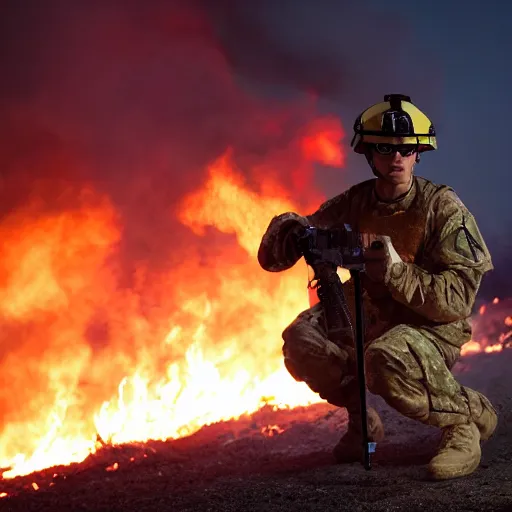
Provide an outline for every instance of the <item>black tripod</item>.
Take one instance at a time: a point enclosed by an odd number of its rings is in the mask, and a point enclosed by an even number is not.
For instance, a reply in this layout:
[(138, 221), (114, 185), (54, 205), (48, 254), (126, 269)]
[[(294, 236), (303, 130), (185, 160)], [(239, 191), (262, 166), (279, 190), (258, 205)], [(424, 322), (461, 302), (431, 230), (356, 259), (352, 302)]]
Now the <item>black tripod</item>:
[(355, 294), (355, 330), (354, 337), (356, 349), (357, 370), (358, 384), (360, 398), (361, 416), (363, 460), (363, 464), (366, 470), (371, 469), (371, 454), (375, 452), (376, 442), (369, 442), (368, 437), (367, 412), (366, 389), (365, 371), (364, 350), (364, 318), (361, 279), (361, 274), (362, 270), (353, 268), (350, 272), (354, 283)]
[[(365, 269), (362, 245), (359, 235), (353, 233), (346, 225), (345, 232), (335, 238), (329, 231), (309, 228), (303, 238), (302, 248), (306, 261), (314, 271), (314, 278), (316, 282), (317, 294), (324, 310), (328, 338), (335, 343), (339, 342), (349, 334), (354, 340), (356, 351), (357, 374), (360, 403), (363, 462), (365, 469), (371, 469), (371, 454), (375, 452), (376, 442), (369, 442), (368, 435), (365, 368), (364, 355), (364, 318), (361, 275)], [(355, 327), (352, 323), (350, 312), (348, 308), (341, 281), (336, 270), (341, 266), (347, 268), (350, 272), (354, 284), (355, 306)], [(373, 241), (372, 248), (381, 249), (381, 242)]]

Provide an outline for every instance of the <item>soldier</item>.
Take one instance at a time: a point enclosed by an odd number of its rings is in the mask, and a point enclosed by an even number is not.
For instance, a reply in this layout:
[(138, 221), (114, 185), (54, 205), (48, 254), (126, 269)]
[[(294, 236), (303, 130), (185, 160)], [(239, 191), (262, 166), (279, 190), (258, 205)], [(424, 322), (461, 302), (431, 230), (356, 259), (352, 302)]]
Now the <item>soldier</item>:
[[(447, 479), (468, 475), (478, 467), (481, 457), (480, 441), (488, 439), (496, 429), (497, 415), (490, 402), (481, 393), (459, 384), (451, 372), (463, 344), (470, 340), (471, 330), (469, 319), (482, 276), (493, 267), (489, 252), (472, 215), (450, 187), (436, 184), (413, 174), (421, 152), (437, 149), (435, 130), (428, 117), (415, 106), (407, 96), (393, 94), (364, 111), (355, 122), (352, 144), (355, 152), (365, 156), (376, 178), (356, 185), (326, 202), (313, 215), (303, 216), (290, 212), (274, 217), (262, 239), (258, 254), (259, 263), (266, 271), (279, 272), (292, 267), (301, 256), (296, 239), (306, 225), (327, 229), (347, 223), (362, 233), (372, 233), (383, 242), (384, 248), (365, 250), (366, 273), (363, 277), (365, 317), (365, 359), (368, 391), (382, 397), (392, 407), (405, 416), (442, 429), (441, 445), (427, 468), (434, 479)], [(326, 338), (322, 305), (318, 303), (299, 315), (283, 332), (283, 351), (286, 368), (297, 381), (303, 381), (329, 403), (347, 409), (349, 416), (348, 430), (333, 450), (337, 462), (360, 461), (361, 423), (356, 371), (355, 350), (352, 340), (336, 344)], [(379, 442), (384, 436), (383, 425), (376, 411), (369, 407), (368, 415), (369, 440)], [(344, 286), (349, 302), (353, 291), (349, 280)]]

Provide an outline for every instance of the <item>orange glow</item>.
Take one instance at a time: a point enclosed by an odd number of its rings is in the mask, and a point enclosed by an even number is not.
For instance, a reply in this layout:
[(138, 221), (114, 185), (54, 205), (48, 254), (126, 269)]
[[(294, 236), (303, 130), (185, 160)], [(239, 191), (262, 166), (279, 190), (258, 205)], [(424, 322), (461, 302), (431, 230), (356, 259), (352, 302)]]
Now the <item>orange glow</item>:
[(511, 299), (501, 300), (496, 296), (490, 304), (484, 305), (479, 308), (479, 315), (473, 319), (473, 328), (474, 334), (479, 338), (478, 341), (472, 340), (462, 347), (461, 354), (464, 355), (483, 352), (488, 353), (500, 352), (508, 346), (509, 341), (512, 337), (512, 330), (508, 329), (512, 324), (512, 316), (508, 315), (511, 305)]
[(110, 472), (115, 471), (119, 468), (119, 465), (116, 461), (115, 463), (105, 468), (106, 470), (106, 471)]
[(281, 428), (277, 425), (268, 425), (266, 426), (261, 428), (261, 432), (264, 436), (268, 437), (272, 437), (280, 434), (284, 432), (284, 429)]
[[(282, 363), (280, 332), (308, 304), (305, 265), (279, 275), (263, 272), (255, 259), (261, 237), (273, 215), (298, 208), (271, 183), (262, 183), (265, 194), (249, 189), (231, 161), (229, 151), (210, 166), (207, 180), (197, 191), (184, 198), (178, 210), (178, 220), (192, 231), (190, 253), (177, 265), (156, 273), (142, 263), (135, 270), (133, 288), (119, 286), (118, 244), (122, 235), (122, 227), (112, 203), (91, 190), (82, 193), (75, 210), (43, 214), (37, 204), (4, 220), (0, 227), (2, 238), (9, 241), (0, 255), (0, 266), (3, 283), (0, 293), (0, 312), (7, 321), (7, 331), (12, 338), (1, 367), (4, 393), (0, 395), (6, 415), (0, 437), (0, 467), (7, 468), (2, 477), (9, 478), (56, 465), (80, 461), (105, 444), (175, 438), (193, 433), (208, 424), (254, 412), (266, 403), (278, 407), (291, 407), (321, 401), (306, 385), (293, 381)], [(231, 237), (218, 246), (210, 257), (201, 254), (209, 242), (209, 225)]]
[(302, 140), (302, 148), (306, 159), (317, 161), (326, 165), (337, 167), (342, 167), (345, 162), (345, 155), (342, 149), (341, 140), (344, 134), (338, 121), (334, 119), (330, 119), (314, 123), (310, 127), (310, 132)]

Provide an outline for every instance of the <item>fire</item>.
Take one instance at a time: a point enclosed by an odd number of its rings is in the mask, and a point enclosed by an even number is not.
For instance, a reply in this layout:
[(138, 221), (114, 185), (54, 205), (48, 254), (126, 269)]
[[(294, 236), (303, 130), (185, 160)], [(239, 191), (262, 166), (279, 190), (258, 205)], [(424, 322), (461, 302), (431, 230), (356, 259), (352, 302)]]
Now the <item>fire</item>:
[(305, 157), (309, 160), (315, 160), (322, 163), (339, 167), (343, 166), (345, 162), (345, 157), (344, 153), (340, 152), (340, 145), (343, 134), (336, 122), (332, 120), (327, 124), (323, 121), (320, 125), (313, 124), (310, 129), (310, 134), (306, 135), (302, 140), (302, 150)]
[[(85, 209), (55, 215), (37, 216), (36, 205), (11, 215), (0, 226), (0, 236), (9, 242), (4, 244), (0, 269), (2, 282), (0, 290), (0, 312), (7, 320), (22, 320), (30, 316), (35, 312), (54, 312), (60, 310), (67, 305), (69, 296), (79, 294), (88, 284), (88, 280), (95, 276), (105, 257), (104, 249), (117, 241), (119, 235), (114, 224), (114, 212), (104, 199), (102, 204), (90, 205)], [(84, 190), (81, 195), (81, 202), (88, 203), (95, 201), (90, 190)], [(26, 222), (33, 216), (32, 222)]]
[[(272, 178), (261, 182), (260, 191), (252, 190), (235, 167), (229, 150), (210, 166), (206, 183), (179, 204), (177, 219), (192, 232), (188, 254), (174, 268), (156, 272), (142, 262), (136, 268), (132, 288), (120, 285), (121, 266), (118, 255), (123, 231), (122, 220), (112, 202), (91, 189), (79, 193), (74, 210), (47, 211), (38, 202), (5, 218), (0, 227), (3, 240), (9, 240), (0, 254), (0, 270), (3, 281), (0, 293), (0, 310), (6, 329), (2, 366), (2, 410), (7, 411), (2, 421), (0, 459), (4, 479), (26, 474), (48, 467), (80, 461), (105, 444), (175, 438), (191, 434), (204, 425), (254, 412), (266, 403), (276, 407), (292, 407), (320, 401), (319, 397), (289, 376), (282, 362), (280, 332), (308, 304), (305, 265), (279, 275), (264, 273), (258, 266), (256, 254), (261, 237), (272, 215), (300, 208)], [(315, 157), (325, 163), (342, 161), (341, 150), (323, 142), (317, 144)], [(212, 245), (212, 227), (225, 238)], [(313, 163), (305, 161), (299, 167), (306, 175)], [(310, 129), (305, 137), (313, 145), (315, 129)], [(323, 140), (322, 123), (317, 123), (318, 137)], [(333, 137), (333, 127), (330, 123), (328, 140)]]
[(105, 470), (109, 472), (116, 471), (119, 467), (119, 465), (116, 461), (115, 463), (111, 465), (106, 467)]
[(507, 314), (510, 309), (511, 304), (510, 300), (503, 301), (496, 297), (490, 304), (479, 306), (478, 314), (473, 320), (473, 329), (477, 340), (471, 340), (462, 347), (461, 354), (466, 355), (483, 352), (488, 353), (500, 352), (509, 346), (512, 335), (512, 321), (511, 316)]
[(284, 432), (284, 429), (283, 429), (277, 425), (268, 425), (266, 426), (261, 428), (261, 434), (265, 436), (266, 437), (272, 437), (280, 434)]

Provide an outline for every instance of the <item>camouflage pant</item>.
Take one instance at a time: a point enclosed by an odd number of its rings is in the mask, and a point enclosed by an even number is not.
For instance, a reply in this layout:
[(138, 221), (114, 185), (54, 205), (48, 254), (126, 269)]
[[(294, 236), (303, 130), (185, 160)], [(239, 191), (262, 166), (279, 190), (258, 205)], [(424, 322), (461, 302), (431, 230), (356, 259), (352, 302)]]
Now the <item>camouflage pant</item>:
[[(426, 332), (407, 325), (397, 325), (378, 338), (368, 343), (365, 348), (366, 377), (368, 390), (372, 393), (380, 396), (391, 406), (403, 415), (431, 425), (443, 427), (468, 421), (474, 392), (458, 384), (445, 361), (445, 357)], [(321, 305), (317, 304), (299, 315), (295, 321), (283, 331), (285, 365), (290, 373), (296, 380), (306, 382), (310, 388), (330, 403), (355, 412), (359, 411), (355, 350), (353, 346), (339, 346), (328, 340), (323, 324), (323, 314)], [(460, 350), (450, 346), (448, 350)]]

